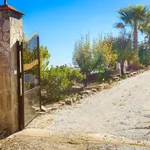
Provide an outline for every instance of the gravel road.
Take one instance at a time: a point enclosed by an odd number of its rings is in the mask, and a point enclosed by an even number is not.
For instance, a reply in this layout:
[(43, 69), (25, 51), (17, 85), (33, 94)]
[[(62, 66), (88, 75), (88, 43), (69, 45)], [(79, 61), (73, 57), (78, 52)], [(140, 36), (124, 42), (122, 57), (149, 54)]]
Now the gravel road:
[(72, 106), (65, 106), (62, 108), (39, 116), (32, 121), (24, 131), (11, 137), (11, 138), (0, 142), (0, 150), (9, 150), (13, 149), (30, 150), (36, 149), (37, 150), (58, 150), (56, 149), (63, 150), (150, 150), (150, 70), (134, 77), (130, 78), (121, 81), (116, 85), (110, 89), (104, 90), (80, 101)]
[(99, 133), (103, 134), (106, 133), (118, 136), (123, 136), (132, 139), (136, 139), (140, 140), (145, 139), (150, 139), (150, 70), (134, 77), (130, 78), (121, 81), (111, 89), (107, 89), (101, 92), (84, 99), (78, 104), (71, 106), (66, 106), (62, 109), (57, 110), (49, 114), (47, 114), (37, 117), (27, 128), (33, 128), (46, 129), (54, 131), (80, 132), (86, 132)]

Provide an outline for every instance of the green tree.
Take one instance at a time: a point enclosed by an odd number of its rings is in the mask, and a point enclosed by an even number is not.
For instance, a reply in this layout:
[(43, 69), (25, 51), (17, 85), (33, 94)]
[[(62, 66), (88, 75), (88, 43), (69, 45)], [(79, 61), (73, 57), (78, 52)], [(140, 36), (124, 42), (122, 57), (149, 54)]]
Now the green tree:
[[(148, 7), (146, 6), (144, 6), (140, 4), (135, 6), (129, 5), (129, 7), (127, 8), (122, 8), (116, 12), (120, 13), (119, 14), (119, 17), (123, 22), (125, 25), (130, 25), (133, 29), (133, 46), (137, 56), (138, 52), (138, 29), (139, 25), (145, 21), (146, 15), (148, 11)], [(122, 25), (121, 27), (123, 27)]]
[(80, 72), (80, 70), (71, 68), (66, 65), (64, 65), (62, 66), (53, 67), (52, 65), (48, 71), (48, 76), (46, 85), (47, 93), (48, 96), (50, 101), (57, 101), (64, 97), (71, 89), (73, 85), (77, 84), (76, 83), (81, 81), (84, 77)]
[(122, 32), (117, 37), (113, 39), (113, 51), (114, 49), (117, 53), (118, 54), (117, 61), (121, 63), (121, 73), (124, 74), (123, 69), (124, 65), (124, 61), (127, 60), (129, 63), (130, 59), (131, 61), (133, 56), (132, 41), (131, 35), (130, 33)]
[(147, 12), (145, 21), (141, 24), (140, 23), (139, 29), (142, 33), (146, 34), (146, 36), (148, 39), (148, 45), (150, 45), (150, 12)]
[(140, 63), (141, 63), (146, 66), (150, 65), (150, 46), (147, 44), (142, 44), (139, 49), (139, 57)]
[[(116, 62), (117, 54), (114, 54), (112, 48), (112, 37), (106, 37), (103, 39), (93, 40), (93, 42), (91, 45), (90, 40), (88, 35), (86, 35), (86, 38), (82, 38), (77, 42), (75, 44), (75, 48), (73, 56), (73, 61), (74, 65), (80, 68), (81, 72), (84, 74), (86, 74), (86, 82), (87, 80), (87, 76), (92, 72), (94, 71), (98, 71), (100, 72), (105, 71), (105, 69), (109, 66), (114, 66), (115, 62)], [(85, 81), (85, 86), (87, 86), (87, 82), (86, 83)]]
[(86, 78), (93, 70), (93, 53), (90, 42), (90, 38), (88, 34), (87, 33), (85, 37), (81, 37), (81, 39), (76, 42), (75, 41), (75, 46), (73, 56), (73, 63), (76, 67), (80, 68), (81, 72), (86, 75)]
[(50, 55), (47, 47), (45, 46), (40, 46), (40, 68), (41, 82), (41, 86), (44, 87), (47, 85), (48, 74), (48, 70), (49, 60), (51, 55)]
[(110, 36), (104, 37), (104, 39), (100, 39), (94, 42), (93, 46), (94, 58), (94, 62), (96, 62), (95, 69), (96, 69), (102, 66), (105, 68), (108, 67), (114, 68), (114, 66), (116, 62), (117, 58), (117, 54), (113, 51), (113, 39), (112, 35), (108, 35)]

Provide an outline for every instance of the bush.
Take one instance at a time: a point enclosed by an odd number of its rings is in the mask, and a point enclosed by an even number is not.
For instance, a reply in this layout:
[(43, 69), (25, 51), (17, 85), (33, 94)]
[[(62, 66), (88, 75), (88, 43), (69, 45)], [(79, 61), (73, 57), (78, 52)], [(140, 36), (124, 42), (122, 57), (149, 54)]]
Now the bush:
[(146, 44), (144, 44), (140, 46), (139, 51), (139, 59), (140, 63), (146, 66), (150, 65), (150, 46)]
[(57, 101), (64, 97), (72, 87), (74, 85), (78, 82), (80, 82), (84, 77), (80, 72), (80, 71), (76, 69), (72, 69), (71, 67), (67, 67), (65, 64), (64, 66), (56, 67), (51, 66), (50, 70), (48, 70), (48, 75), (46, 80), (47, 84), (46, 85), (47, 95), (50, 101)]
[[(87, 34), (86, 36), (81, 38), (80, 40), (75, 43), (75, 47), (73, 55), (73, 64), (76, 66), (78, 66), (83, 74), (86, 74), (86, 80), (83, 81), (84, 85), (87, 86), (88, 84), (89, 83), (94, 81), (98, 78), (97, 80), (99, 81), (105, 79), (106, 78), (104, 72), (104, 68), (105, 70), (108, 66), (114, 68), (117, 59), (117, 55), (114, 51), (113, 53), (113, 39), (111, 35), (107, 36), (103, 38), (93, 39), (93, 43), (91, 44), (89, 35)], [(100, 73), (100, 75), (97, 75), (98, 77), (96, 77), (95, 72)], [(101, 78), (101, 74), (102, 72), (103, 76)]]

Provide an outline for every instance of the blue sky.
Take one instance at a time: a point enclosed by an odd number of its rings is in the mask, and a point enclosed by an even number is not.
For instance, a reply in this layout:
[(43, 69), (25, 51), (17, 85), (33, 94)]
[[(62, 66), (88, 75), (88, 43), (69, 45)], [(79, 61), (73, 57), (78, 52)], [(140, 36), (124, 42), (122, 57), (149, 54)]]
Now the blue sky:
[[(88, 32), (90, 33), (91, 38), (96, 38), (100, 34), (106, 34), (111, 32), (117, 36), (118, 30), (113, 28), (113, 24), (119, 21), (118, 15), (116, 11), (117, 10), (122, 7), (126, 7), (130, 4), (139, 4), (150, 5), (150, 0), (112, 0), (114, 1), (106, 0), (42, 0), (8, 0), (8, 4), (25, 13), (23, 20), (24, 31), (27, 36), (31, 36), (33, 33), (38, 32), (40, 36), (40, 41), (41, 45), (47, 46), (51, 55), (50, 62), (51, 65), (72, 64), (72, 54), (74, 49), (74, 45), (75, 41), (79, 39), (80, 37)], [(1, 4), (4, 2), (1, 0)]]

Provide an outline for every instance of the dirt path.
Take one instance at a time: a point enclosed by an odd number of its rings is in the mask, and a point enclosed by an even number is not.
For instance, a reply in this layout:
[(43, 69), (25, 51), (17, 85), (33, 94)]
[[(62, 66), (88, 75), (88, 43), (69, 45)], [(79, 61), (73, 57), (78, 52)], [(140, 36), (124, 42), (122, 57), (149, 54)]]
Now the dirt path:
[(12, 136), (1, 142), (0, 143), (0, 150), (29, 150), (81, 150), (149, 150), (150, 148), (150, 141), (142, 140), (142, 141), (127, 139), (129, 138), (120, 137), (107, 134), (92, 133), (74, 132), (63, 132), (53, 131), (42, 129), (25, 129), (25, 130)]
[(124, 80), (119, 82), (120, 83), (111, 89), (108, 89), (81, 101), (81, 103), (73, 106), (65, 106), (62, 110), (58, 110), (51, 113), (40, 116), (33, 121), (28, 128), (33, 128), (46, 129), (54, 131), (89, 132), (99, 133), (103, 134), (106, 133), (118, 136), (122, 136), (133, 139), (150, 139), (150, 80), (150, 71), (149, 71), (135, 77)]
[[(5, 141), (0, 145), (0, 150), (10, 149), (8, 148), (17, 149), (18, 147), (21, 149), (35, 149), (40, 150), (45, 149), (49, 149), (56, 150), (54, 149), (70, 150), (74, 149), (79, 150), (133, 150), (150, 150), (150, 83), (150, 70), (134, 77), (121, 81), (117, 85), (110, 89), (105, 90), (81, 101), (80, 103), (72, 106), (65, 106), (64, 108), (54, 111), (49, 114), (42, 115), (33, 120), (33, 122), (28, 126), (26, 130), (12, 137), (11, 140)], [(12, 147), (17, 140), (16, 144), (17, 148)]]

